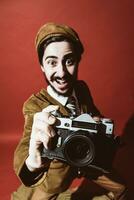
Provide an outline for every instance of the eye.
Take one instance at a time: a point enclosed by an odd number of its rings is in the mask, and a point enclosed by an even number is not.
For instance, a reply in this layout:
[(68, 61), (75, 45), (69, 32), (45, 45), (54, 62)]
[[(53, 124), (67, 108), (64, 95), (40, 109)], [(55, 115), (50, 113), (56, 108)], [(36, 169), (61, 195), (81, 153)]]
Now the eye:
[(74, 58), (67, 58), (65, 62), (66, 66), (70, 66), (73, 65), (75, 61)]
[(46, 62), (46, 64), (50, 66), (51, 67), (55, 67), (57, 65), (57, 61), (53, 59), (48, 59)]

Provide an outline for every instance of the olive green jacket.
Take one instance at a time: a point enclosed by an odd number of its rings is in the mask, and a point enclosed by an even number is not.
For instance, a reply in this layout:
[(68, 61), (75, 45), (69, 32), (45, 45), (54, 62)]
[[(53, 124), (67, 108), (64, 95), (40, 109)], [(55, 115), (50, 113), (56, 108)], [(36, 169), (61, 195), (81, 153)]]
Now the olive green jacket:
[[(49, 105), (53, 104), (54, 105), (59, 105), (59, 110), (64, 116), (68, 116), (69, 114), (65, 107), (49, 95), (46, 90), (42, 89), (39, 93), (32, 95), (24, 104), (23, 110), (25, 121), (24, 128), (24, 132), (22, 138), (19, 143), (16, 149), (14, 156), (14, 166), (15, 172), (23, 184), (28, 187), (35, 187), (41, 185), (43, 186), (45, 192), (52, 193), (59, 193), (65, 190), (68, 186), (70, 182), (73, 177), (73, 168), (71, 167), (67, 164), (66, 163), (54, 160), (51, 162), (47, 162), (45, 167), (41, 170), (36, 172), (30, 172), (27, 168), (25, 164), (25, 161), (28, 156), (28, 153), (30, 137), (33, 121), (33, 117), (36, 112), (40, 112), (43, 109)], [(90, 93), (86, 85), (83, 81), (78, 81), (75, 87), (76, 94), (81, 107), (85, 113), (89, 113), (93, 115), (94, 116), (100, 116), (100, 113), (94, 104)]]

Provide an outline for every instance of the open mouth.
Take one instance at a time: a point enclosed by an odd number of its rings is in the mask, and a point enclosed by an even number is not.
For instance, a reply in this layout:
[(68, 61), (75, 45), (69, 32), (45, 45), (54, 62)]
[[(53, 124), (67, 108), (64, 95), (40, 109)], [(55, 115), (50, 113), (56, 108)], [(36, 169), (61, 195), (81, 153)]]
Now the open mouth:
[(63, 85), (61, 84), (66, 84), (68, 82), (66, 80), (58, 79), (55, 80), (58, 84)]
[(63, 79), (55, 79), (55, 82), (59, 85), (57, 86), (61, 89), (66, 89), (68, 86), (68, 81)]

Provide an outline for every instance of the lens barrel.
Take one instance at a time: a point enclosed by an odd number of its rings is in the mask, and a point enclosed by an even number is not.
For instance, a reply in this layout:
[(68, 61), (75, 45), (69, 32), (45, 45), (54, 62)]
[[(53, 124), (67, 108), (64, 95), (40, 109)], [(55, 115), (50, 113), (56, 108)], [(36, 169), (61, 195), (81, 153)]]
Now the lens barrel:
[[(89, 137), (89, 136), (87, 138), (87, 131), (86, 133), (82, 131), (77, 131), (70, 135), (64, 140), (63, 147), (63, 153), (65, 157), (65, 158), (69, 164), (78, 167), (84, 167), (89, 165), (93, 160), (95, 156), (95, 149), (94, 145), (92, 141)], [(89, 131), (88, 134), (89, 135)]]

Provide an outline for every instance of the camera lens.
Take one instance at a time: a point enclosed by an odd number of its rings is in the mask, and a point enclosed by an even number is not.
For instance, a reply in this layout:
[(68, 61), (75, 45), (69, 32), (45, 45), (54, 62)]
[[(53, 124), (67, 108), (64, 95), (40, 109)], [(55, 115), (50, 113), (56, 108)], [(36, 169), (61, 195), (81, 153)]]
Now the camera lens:
[(78, 131), (66, 138), (65, 142), (64, 140), (63, 152), (64, 150), (64, 155), (69, 164), (74, 165), (72, 166), (82, 167), (87, 166), (93, 161), (95, 153), (94, 149), (94, 145), (90, 138), (88, 137), (84, 134), (79, 134), (79, 132)]

